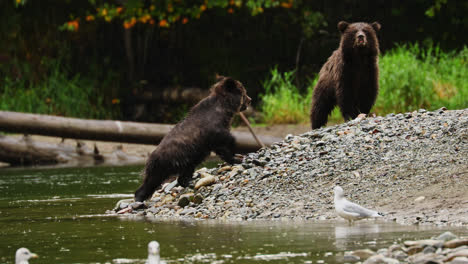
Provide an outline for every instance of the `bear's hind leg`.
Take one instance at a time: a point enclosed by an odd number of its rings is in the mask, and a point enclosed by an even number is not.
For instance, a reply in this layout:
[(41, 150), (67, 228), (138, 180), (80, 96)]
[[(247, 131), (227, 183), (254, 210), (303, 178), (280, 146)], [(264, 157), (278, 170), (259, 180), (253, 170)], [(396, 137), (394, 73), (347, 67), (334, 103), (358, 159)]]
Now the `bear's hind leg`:
[(170, 175), (170, 173), (166, 173), (167, 171), (160, 168), (156, 168), (157, 162), (153, 160), (149, 161), (145, 170), (145, 177), (143, 181), (143, 184), (139, 187), (135, 193), (135, 202), (142, 202), (147, 199), (150, 198), (156, 189), (156, 188), (160, 187), (163, 182), (168, 178), (163, 175)]
[[(316, 129), (326, 124), (328, 120), (328, 116), (332, 111), (336, 104), (335, 96), (328, 92), (316, 92), (313, 97), (313, 101), (311, 109), (310, 117), (312, 129)], [(314, 88), (317, 89), (318, 87)]]
[(135, 201), (138, 202), (142, 202), (151, 197), (154, 192), (156, 188), (160, 186), (163, 180), (152, 178), (143, 183), (137, 190), (135, 193)]

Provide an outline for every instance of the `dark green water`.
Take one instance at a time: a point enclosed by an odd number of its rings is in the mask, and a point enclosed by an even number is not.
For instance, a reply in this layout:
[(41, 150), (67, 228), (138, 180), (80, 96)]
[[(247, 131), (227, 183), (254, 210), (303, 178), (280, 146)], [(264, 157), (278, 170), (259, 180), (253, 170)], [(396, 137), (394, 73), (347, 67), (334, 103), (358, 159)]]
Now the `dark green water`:
[[(14, 255), (17, 248), (26, 247), (35, 253), (40, 254), (40, 258), (31, 260), (30, 263), (144, 263), (147, 253), (147, 243), (153, 239), (161, 243), (161, 258), (170, 263), (339, 263), (343, 251), (364, 248), (378, 249), (397, 242), (399, 238), (406, 239), (428, 238), (449, 229), (439, 229), (432, 227), (402, 226), (391, 223), (379, 223), (368, 221), (363, 221), (352, 227), (341, 221), (313, 222), (260, 222), (180, 221), (166, 222), (103, 216), (105, 211), (112, 208), (118, 200), (130, 197), (140, 183), (139, 172), (142, 167), (100, 167), (94, 168), (38, 169), (0, 169), (0, 263), (14, 263)], [(468, 231), (460, 229), (450, 229), (458, 235), (467, 235)]]

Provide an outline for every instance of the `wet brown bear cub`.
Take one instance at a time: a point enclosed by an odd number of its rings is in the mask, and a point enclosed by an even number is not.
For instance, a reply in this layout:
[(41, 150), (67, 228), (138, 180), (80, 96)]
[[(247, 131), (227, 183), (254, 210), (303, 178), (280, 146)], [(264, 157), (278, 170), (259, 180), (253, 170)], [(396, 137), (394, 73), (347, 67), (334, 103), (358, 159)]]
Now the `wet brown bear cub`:
[(322, 68), (319, 74), (319, 79), (314, 89), (310, 116), (312, 129), (319, 128), (327, 123), (328, 116), (337, 104), (340, 108), (343, 118), (347, 121), (356, 117), (361, 113), (368, 114), (376, 100), (378, 89), (378, 77), (379, 73), (378, 64), (379, 45), (378, 41), (377, 34), (381, 27), (379, 23), (375, 22), (371, 24), (365, 23), (349, 23), (342, 21), (338, 23), (338, 28), (341, 33), (341, 41), (338, 49), (334, 51)]
[(230, 134), (231, 120), (235, 114), (246, 109), (251, 100), (248, 96), (244, 87), (240, 82), (228, 77), (219, 77), (217, 82), (212, 86), (210, 95), (201, 101), (191, 109), (185, 119), (177, 124), (161, 141), (156, 150), (152, 152), (145, 166), (143, 183), (135, 193), (135, 202), (141, 202), (149, 198), (162, 183), (174, 176), (178, 176), (178, 184), (186, 188), (192, 179), (192, 175), (196, 167), (213, 151), (228, 163), (240, 163), (242, 160), (234, 156), (235, 144), (235, 138)]

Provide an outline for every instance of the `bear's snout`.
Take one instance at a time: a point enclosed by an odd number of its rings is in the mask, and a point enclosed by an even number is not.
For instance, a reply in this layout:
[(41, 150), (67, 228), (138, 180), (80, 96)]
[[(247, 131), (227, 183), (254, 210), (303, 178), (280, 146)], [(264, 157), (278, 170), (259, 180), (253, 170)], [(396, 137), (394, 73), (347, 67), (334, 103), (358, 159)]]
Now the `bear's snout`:
[(243, 102), (239, 111), (243, 111), (247, 109), (247, 108), (250, 104), (251, 102), (251, 98), (248, 96), (246, 94), (243, 100)]
[(365, 33), (361, 30), (356, 33), (356, 38), (355, 45), (359, 47), (365, 47), (367, 45), (367, 41)]

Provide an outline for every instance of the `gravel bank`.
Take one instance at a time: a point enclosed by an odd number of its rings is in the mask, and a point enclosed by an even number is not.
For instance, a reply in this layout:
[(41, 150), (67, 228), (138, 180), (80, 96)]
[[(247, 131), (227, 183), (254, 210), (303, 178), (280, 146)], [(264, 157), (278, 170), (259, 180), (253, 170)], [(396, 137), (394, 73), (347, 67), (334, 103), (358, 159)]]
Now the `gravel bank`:
[[(283, 142), (279, 142), (271, 147), (245, 156), (242, 164), (234, 166), (222, 165), (214, 169), (202, 169), (194, 174), (194, 184), (205, 185), (197, 189), (176, 187), (170, 193), (156, 192), (151, 201), (146, 201), (147, 210), (123, 210), (128, 214), (146, 215), (146, 217), (246, 220), (253, 219), (306, 219), (317, 220), (336, 219), (333, 206), (332, 188), (338, 183), (345, 191), (345, 197), (366, 207), (385, 213), (383, 220), (409, 224), (468, 225), (468, 109), (450, 111), (440, 109), (432, 112), (424, 110), (401, 114), (391, 114), (384, 117), (361, 117), (346, 123), (312, 131), (296, 136), (288, 135)], [(128, 203), (122, 202), (110, 214), (127, 207)]]

